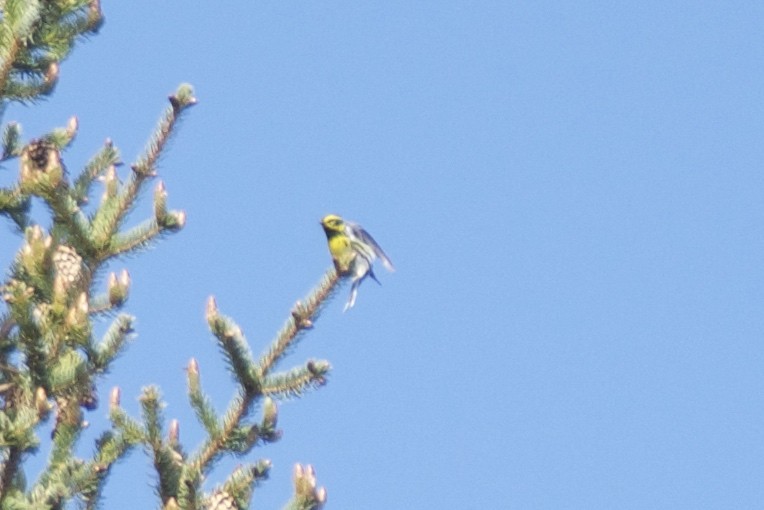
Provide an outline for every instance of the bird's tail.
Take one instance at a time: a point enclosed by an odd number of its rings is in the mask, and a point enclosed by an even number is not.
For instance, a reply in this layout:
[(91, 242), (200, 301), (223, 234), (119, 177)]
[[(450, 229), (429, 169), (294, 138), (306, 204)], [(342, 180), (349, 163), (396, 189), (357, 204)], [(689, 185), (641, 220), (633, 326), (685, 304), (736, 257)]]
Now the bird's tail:
[(344, 312), (353, 307), (355, 303), (357, 295), (358, 289), (361, 279), (354, 281), (351, 287), (350, 294), (347, 302), (344, 307), (343, 312)]

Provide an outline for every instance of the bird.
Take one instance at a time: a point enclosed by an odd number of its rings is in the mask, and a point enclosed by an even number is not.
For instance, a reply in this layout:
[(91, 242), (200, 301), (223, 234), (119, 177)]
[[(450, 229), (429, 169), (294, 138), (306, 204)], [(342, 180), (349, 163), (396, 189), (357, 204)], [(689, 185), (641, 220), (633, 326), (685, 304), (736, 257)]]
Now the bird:
[(327, 237), (328, 246), (336, 269), (340, 276), (352, 278), (352, 282), (350, 294), (343, 311), (353, 307), (355, 303), (359, 286), (364, 279), (369, 276), (378, 283), (380, 283), (373, 271), (373, 264), (376, 259), (380, 259), (384, 267), (391, 272), (395, 270), (392, 262), (372, 236), (358, 224), (345, 220), (336, 214), (328, 214), (320, 222)]

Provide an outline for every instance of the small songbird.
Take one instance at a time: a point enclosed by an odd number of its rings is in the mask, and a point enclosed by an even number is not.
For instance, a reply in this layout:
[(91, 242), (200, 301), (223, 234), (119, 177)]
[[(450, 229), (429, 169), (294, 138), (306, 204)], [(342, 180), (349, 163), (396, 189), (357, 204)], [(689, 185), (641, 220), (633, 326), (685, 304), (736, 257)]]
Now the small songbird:
[(363, 229), (360, 225), (347, 221), (336, 215), (331, 214), (326, 216), (321, 220), (321, 224), (326, 234), (329, 248), (335, 267), (340, 275), (352, 278), (352, 284), (349, 298), (343, 311), (353, 307), (356, 299), (358, 288), (363, 280), (368, 276), (380, 283), (373, 271), (373, 263), (378, 257), (388, 271), (394, 271), (393, 264), (371, 235)]

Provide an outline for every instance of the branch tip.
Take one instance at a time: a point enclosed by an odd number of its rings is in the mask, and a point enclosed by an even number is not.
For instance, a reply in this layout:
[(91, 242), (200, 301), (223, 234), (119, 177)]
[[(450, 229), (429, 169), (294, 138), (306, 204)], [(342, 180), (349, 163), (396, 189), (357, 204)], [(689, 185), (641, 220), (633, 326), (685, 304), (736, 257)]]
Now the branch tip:
[(173, 445), (178, 443), (180, 430), (179, 427), (179, 422), (177, 419), (173, 419), (170, 424), (168, 435), (168, 442)]
[(210, 323), (215, 320), (219, 317), (219, 313), (215, 297), (214, 296), (210, 296), (207, 301), (206, 310), (206, 320)]
[(116, 385), (111, 391), (110, 395), (109, 402), (110, 411), (115, 411), (120, 407), (121, 399), (121, 389)]
[(198, 377), (199, 375), (199, 366), (197, 361), (195, 358), (191, 358), (188, 364), (188, 365), (187, 369), (190, 376), (194, 376)]

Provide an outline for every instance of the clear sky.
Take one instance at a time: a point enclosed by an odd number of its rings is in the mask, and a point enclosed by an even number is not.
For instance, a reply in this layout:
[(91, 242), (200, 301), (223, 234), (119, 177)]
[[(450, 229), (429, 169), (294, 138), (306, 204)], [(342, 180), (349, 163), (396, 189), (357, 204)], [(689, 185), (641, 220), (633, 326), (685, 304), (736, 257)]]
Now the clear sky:
[[(187, 211), (188, 227), (140, 256), (117, 261), (112, 270), (129, 269), (134, 283), (126, 310), (138, 317), (136, 339), (103, 385), (102, 401), (113, 383), (122, 386), (124, 407), (137, 416), (140, 387), (159, 383), (168, 404), (165, 415), (181, 421), (181, 438), (190, 450), (203, 438), (185, 397), (185, 366), (191, 357), (199, 358), (203, 384), (222, 410), (235, 389), (203, 319), (205, 299), (214, 293), (222, 312), (237, 320), (258, 355), (287, 317), (290, 306), (313, 286), (331, 264), (318, 220), (330, 211), (364, 224), (389, 254), (398, 272), (376, 271), (383, 285), (363, 284), (354, 310), (342, 314), (343, 294), (332, 303), (283, 368), (314, 358), (328, 359), (334, 367), (328, 386), (280, 406), (281, 442), (254, 451), (246, 460), (272, 459), (271, 479), (255, 492), (253, 508), (279, 508), (290, 496), (293, 463), (313, 464), (333, 509), (593, 509), (760, 508), (764, 497), (764, 130), (764, 3), (751, 1), (537, 2), (491, 1), (234, 1), (215, 3), (140, 0), (102, 3), (107, 19), (100, 35), (80, 45), (62, 67), (60, 83), (52, 99), (35, 108), (13, 107), (4, 118), (21, 122), (28, 140), (78, 114), (81, 134), (64, 159), (73, 174), (109, 136), (129, 163), (139, 153), (170, 95), (182, 81), (193, 84), (198, 98), (160, 165), (171, 207)], [(154, 508), (149, 459), (139, 450), (113, 471), (105, 508)], [(233, 458), (210, 476), (209, 488), (240, 461)], [(102, 429), (106, 405), (91, 414), (94, 433)], [(147, 199), (131, 218), (136, 222), (151, 213)], [(2, 245), (19, 243), (5, 226)]]

